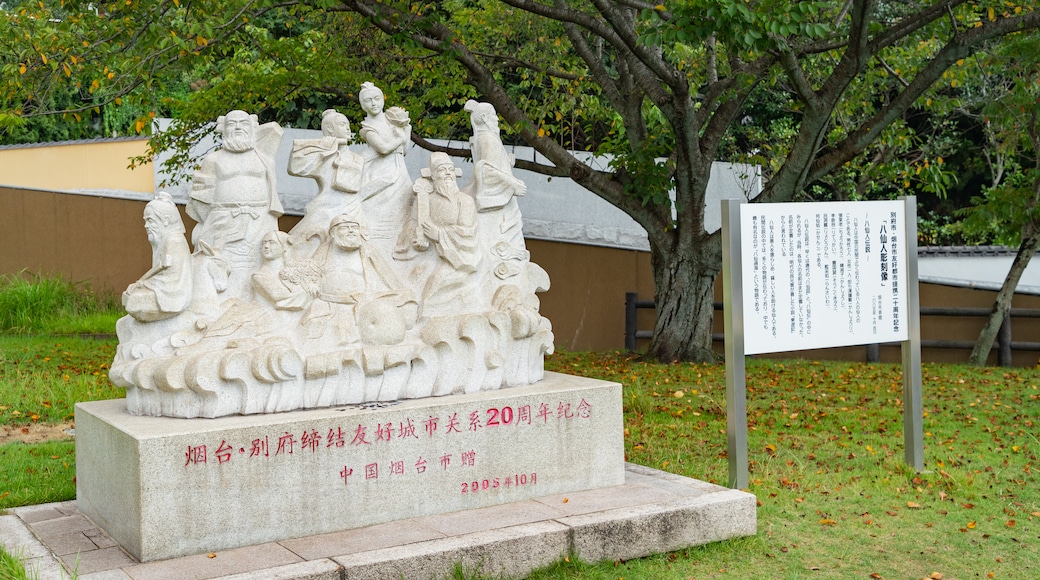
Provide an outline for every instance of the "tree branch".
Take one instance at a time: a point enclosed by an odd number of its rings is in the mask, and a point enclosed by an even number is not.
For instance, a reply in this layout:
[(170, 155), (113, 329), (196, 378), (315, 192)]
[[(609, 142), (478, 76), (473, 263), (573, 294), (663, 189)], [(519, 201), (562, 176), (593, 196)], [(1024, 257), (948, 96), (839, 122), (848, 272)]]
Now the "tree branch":
[[(410, 137), (411, 141), (418, 146), (423, 149), (430, 152), (442, 152), (454, 157), (458, 157), (468, 159), (472, 159), (472, 150), (468, 148), (459, 148), (439, 145), (430, 141), (412, 131)], [(516, 159), (514, 167), (553, 177), (569, 177), (569, 173), (555, 166), (546, 165), (531, 161)]]
[(1040, 11), (1032, 11), (1016, 17), (1000, 19), (982, 26), (965, 30), (955, 35), (886, 106), (862, 124), (845, 139), (815, 161), (808, 177), (809, 181), (815, 180), (858, 155), (878, 137), (890, 123), (904, 114), (922, 94), (932, 86), (953, 63), (972, 54), (978, 46), (989, 40), (1015, 32), (1040, 28)]
[(623, 186), (612, 174), (596, 170), (574, 157), (572, 153), (550, 138), (539, 136), (534, 125), (498, 82), (494, 75), (469, 48), (455, 40), (455, 34), (440, 22), (426, 23), (426, 35), (394, 24), (392, 17), (399, 16), (402, 22), (406, 16), (396, 14), (383, 3), (370, 3), (363, 0), (346, 0), (345, 4), (371, 19), (376, 26), (388, 34), (402, 33), (429, 50), (449, 56), (465, 68), (473, 85), (508, 123), (518, 128), (519, 136), (574, 181), (622, 210), (650, 232), (665, 232), (671, 221), (671, 207), (645, 205), (633, 196), (628, 195)]
[(615, 47), (619, 55), (627, 55), (631, 65), (638, 64), (653, 74), (647, 75), (655, 81), (642, 86), (650, 98), (660, 105), (667, 100), (668, 96), (656, 83), (666, 81), (674, 90), (678, 88), (682, 92), (686, 77), (682, 77), (659, 56), (654, 54), (648, 47), (640, 45), (634, 27), (625, 27), (615, 5), (605, 0), (594, 0), (594, 4), (602, 17), (602, 20), (580, 11), (560, 6), (551, 6), (531, 0), (501, 0), (506, 4), (533, 14), (562, 22), (575, 24), (602, 38)]
[(928, 25), (938, 20), (950, 10), (968, 0), (944, 0), (910, 16), (886, 27), (882, 33), (872, 42), (873, 48), (872, 52), (876, 53)]
[[(580, 58), (585, 62), (593, 77), (602, 88), (606, 97), (615, 107), (619, 108), (623, 105), (624, 100), (613, 78), (606, 69), (597, 53), (593, 52), (582, 35), (578, 26), (572, 23), (564, 23), (564, 28), (572, 45)], [(556, 0), (557, 6), (565, 0)]]

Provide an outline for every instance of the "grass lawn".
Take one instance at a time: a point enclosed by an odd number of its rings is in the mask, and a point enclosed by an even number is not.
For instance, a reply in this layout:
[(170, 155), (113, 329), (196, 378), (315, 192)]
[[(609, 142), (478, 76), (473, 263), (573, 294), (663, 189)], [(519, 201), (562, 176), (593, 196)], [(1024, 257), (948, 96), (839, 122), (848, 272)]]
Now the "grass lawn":
[[(628, 562), (594, 565), (563, 563), (532, 578), (957, 578), (1040, 579), (1040, 485), (1037, 460), (1040, 413), (1040, 372), (1034, 369), (980, 369), (950, 365), (924, 365), (923, 375), (926, 472), (915, 473), (903, 464), (901, 367), (894, 365), (749, 359), (747, 368), (751, 492), (759, 498), (757, 536)], [(629, 461), (725, 485), (727, 478), (723, 365), (645, 364), (619, 354), (566, 353), (552, 356), (548, 367), (621, 382), (625, 392), (626, 452)]]
[[(534, 574), (532, 578), (632, 579), (741, 578), (1011, 578), (1029, 580), (1040, 578), (1040, 500), (1038, 423), (1040, 419), (1040, 370), (924, 365), (923, 374), (926, 472), (916, 474), (903, 465), (901, 368), (896, 365), (750, 359), (747, 367), (751, 491), (759, 500), (757, 536), (637, 560), (589, 565), (575, 558)], [(723, 365), (649, 364), (619, 353), (557, 353), (547, 360), (547, 369), (621, 382), (624, 386), (626, 460), (724, 485), (727, 475)], [(20, 427), (69, 421), (76, 401), (122, 397), (106, 378), (116, 342), (75, 338), (0, 336), (0, 425)], [(0, 446), (0, 508), (74, 498), (74, 447), (69, 441), (38, 444), (8, 443)]]

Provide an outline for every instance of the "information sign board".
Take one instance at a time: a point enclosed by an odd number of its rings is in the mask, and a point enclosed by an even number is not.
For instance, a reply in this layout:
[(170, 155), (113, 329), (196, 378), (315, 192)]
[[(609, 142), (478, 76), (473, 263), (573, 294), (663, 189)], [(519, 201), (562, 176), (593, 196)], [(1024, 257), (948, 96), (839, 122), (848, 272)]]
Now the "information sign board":
[(742, 269), (745, 355), (831, 347), (905, 341), (908, 337), (907, 276), (905, 202), (889, 201), (757, 204), (740, 204), (740, 227), (743, 234), (740, 263)]

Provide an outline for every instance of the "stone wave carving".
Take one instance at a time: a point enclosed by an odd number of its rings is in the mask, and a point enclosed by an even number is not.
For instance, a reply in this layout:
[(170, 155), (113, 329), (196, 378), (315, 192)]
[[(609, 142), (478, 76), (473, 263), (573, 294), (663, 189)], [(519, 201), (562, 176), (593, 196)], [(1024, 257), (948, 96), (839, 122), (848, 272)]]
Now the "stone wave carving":
[(549, 289), (548, 275), (529, 259), (515, 198), (527, 189), (512, 173), (512, 161), (501, 144), (495, 111), (488, 103), (467, 102), (473, 126), (474, 180), (462, 188), (457, 183), (459, 172), (448, 156), (436, 152), (414, 182), (401, 161), (411, 129), (408, 113), (398, 106), (384, 111), (382, 90), (367, 82), (359, 93), (366, 115), (360, 134), (368, 148), (360, 155), (346, 149), (353, 136), (346, 117), (330, 109), (323, 117), (323, 138), (293, 141), (290, 172), (316, 180), (320, 191), (299, 224), (287, 234), (276, 230), (281, 207), (271, 166), (283, 131), (274, 123), (260, 125), (255, 116), (234, 110), (216, 122), (224, 146), (206, 157), (193, 181), (188, 213), (195, 221), (190, 252), (182, 223), (170, 197), (162, 192), (145, 207), (145, 226), (153, 252), (153, 267), (122, 295), (128, 314), (117, 323), (119, 346), (109, 374), (114, 383), (126, 389), (130, 414), (189, 418), (262, 413), (464, 393), (530, 384), (542, 379), (544, 355), (553, 351), (551, 324), (539, 314), (537, 293)]

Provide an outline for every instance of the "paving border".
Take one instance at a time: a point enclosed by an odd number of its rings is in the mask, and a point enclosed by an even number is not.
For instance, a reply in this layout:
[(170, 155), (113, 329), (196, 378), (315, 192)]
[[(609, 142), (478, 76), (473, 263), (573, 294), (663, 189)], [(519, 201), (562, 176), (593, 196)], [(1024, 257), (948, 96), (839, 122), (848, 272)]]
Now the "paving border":
[(626, 464), (624, 485), (544, 497), (492, 507), (409, 519), (352, 530), (139, 564), (78, 510), (74, 501), (15, 508), (0, 517), (0, 542), (8, 552), (18, 555), (40, 580), (68, 579), (73, 569), (81, 580), (164, 580), (170, 578), (194, 578), (200, 580), (248, 580), (258, 578), (282, 580), (356, 580), (444, 578), (457, 568), (502, 577), (517, 578), (573, 554), (589, 562), (635, 558), (757, 533), (755, 495), (636, 465)]

